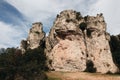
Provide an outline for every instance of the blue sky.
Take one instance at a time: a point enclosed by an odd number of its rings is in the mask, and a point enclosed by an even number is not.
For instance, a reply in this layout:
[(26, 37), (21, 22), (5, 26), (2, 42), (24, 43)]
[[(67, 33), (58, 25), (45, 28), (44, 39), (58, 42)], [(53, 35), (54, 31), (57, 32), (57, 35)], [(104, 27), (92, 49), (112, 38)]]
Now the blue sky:
[(10, 47), (15, 47), (19, 46), (21, 40), (27, 38), (28, 32), (30, 28), (32, 23), (37, 22), (42, 22), (44, 27), (44, 30), (47, 34), (52, 26), (56, 16), (58, 14), (62, 11), (68, 9), (73, 9), (80, 12), (83, 16), (88, 15), (94, 15), (94, 16), (98, 13), (103, 13), (105, 20), (107, 24), (107, 31), (112, 34), (119, 34), (120, 32), (120, 17), (119, 19), (120, 11), (120, 0), (82, 0), (0, 0), (0, 48), (5, 47), (3, 48)]

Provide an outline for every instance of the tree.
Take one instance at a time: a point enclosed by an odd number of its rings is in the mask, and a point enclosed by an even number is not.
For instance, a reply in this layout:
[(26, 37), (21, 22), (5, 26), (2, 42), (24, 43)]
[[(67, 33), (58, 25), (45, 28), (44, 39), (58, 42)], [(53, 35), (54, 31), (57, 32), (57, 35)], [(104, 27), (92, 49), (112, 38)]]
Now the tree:
[(21, 80), (25, 79), (26, 80), (33, 80), (37, 78), (39, 80), (38, 78), (44, 78), (43, 80), (46, 78), (46, 80), (47, 80), (47, 78), (44, 72), (44, 70), (46, 70), (47, 69), (45, 63), (46, 59), (44, 54), (44, 50), (39, 48), (32, 50), (27, 50), (26, 53), (22, 54), (21, 55), (21, 51), (15, 48), (7, 48), (5, 52), (5, 53), (0, 54), (0, 80), (15, 80), (19, 78), (21, 78)]

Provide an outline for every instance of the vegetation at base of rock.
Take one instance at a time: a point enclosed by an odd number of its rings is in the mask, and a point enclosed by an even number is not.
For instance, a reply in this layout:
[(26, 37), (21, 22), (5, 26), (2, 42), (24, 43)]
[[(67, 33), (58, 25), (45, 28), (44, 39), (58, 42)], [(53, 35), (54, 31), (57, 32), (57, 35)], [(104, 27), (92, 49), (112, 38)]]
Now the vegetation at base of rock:
[(0, 54), (0, 80), (47, 80), (47, 76), (45, 75), (44, 70), (47, 70), (45, 63), (46, 58), (45, 58), (43, 53), (40, 51), (44, 51), (38, 48), (38, 49), (31, 50), (27, 50), (25, 54), (21, 54), (21, 51), (16, 49), (17, 48), (7, 48), (5, 52)]
[(118, 67), (120, 70), (120, 34), (116, 36), (113, 36), (112, 34), (110, 44), (112, 53), (113, 59), (115, 63)]

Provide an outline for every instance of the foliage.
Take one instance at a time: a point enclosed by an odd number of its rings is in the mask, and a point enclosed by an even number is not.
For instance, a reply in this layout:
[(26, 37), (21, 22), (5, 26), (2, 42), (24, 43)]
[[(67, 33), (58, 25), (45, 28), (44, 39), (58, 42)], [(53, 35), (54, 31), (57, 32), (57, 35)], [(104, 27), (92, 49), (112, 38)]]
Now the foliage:
[(111, 48), (113, 58), (115, 63), (118, 67), (119, 69), (120, 67), (120, 35), (116, 35), (118, 36), (111, 36), (110, 46)]
[(19, 77), (24, 77), (20, 80), (34, 80), (36, 77), (41, 75), (44, 76), (45, 79), (46, 74), (45, 76), (44, 71), (45, 70), (47, 69), (45, 63), (46, 59), (42, 49), (39, 48), (34, 50), (27, 50), (25, 54), (21, 54), (21, 51), (17, 49), (13, 48), (9, 48), (7, 49), (6, 49), (5, 53), (0, 54), (0, 80), (17, 80), (15, 79), (19, 74)]
[(3, 53), (5, 53), (5, 48), (0, 48), (0, 54)]

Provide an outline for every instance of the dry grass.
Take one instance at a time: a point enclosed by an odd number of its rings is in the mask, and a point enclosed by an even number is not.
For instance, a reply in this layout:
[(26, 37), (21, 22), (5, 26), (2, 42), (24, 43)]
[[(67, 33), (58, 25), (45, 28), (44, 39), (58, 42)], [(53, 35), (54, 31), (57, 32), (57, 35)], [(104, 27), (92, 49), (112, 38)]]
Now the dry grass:
[(48, 72), (45, 74), (47, 74), (50, 79), (51, 77), (51, 80), (120, 80), (120, 75), (112, 75), (104, 74), (92, 73), (78, 72)]

